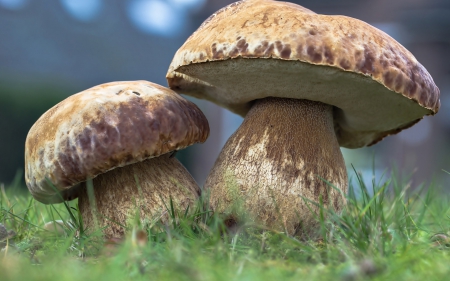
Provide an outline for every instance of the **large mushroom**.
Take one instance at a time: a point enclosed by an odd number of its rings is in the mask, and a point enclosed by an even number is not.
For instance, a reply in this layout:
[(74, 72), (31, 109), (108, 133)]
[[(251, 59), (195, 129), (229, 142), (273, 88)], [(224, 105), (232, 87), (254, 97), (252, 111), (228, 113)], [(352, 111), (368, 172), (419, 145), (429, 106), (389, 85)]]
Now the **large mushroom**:
[(394, 134), (415, 124), (426, 115), (434, 115), (440, 107), (439, 91), (430, 75), (410, 52), (388, 35), (366, 23), (349, 17), (320, 15), (296, 4), (266, 0), (249, 0), (234, 3), (213, 14), (191, 35), (175, 55), (167, 73), (168, 85), (175, 91), (211, 101), (246, 118), (242, 125), (227, 141), (206, 181), (205, 190), (210, 190), (210, 201), (212, 208), (221, 213), (233, 214), (235, 206), (240, 204), (256, 220), (276, 229), (284, 230), (290, 234), (313, 232), (315, 220), (308, 207), (317, 210), (309, 200), (339, 211), (344, 204), (340, 192), (330, 186), (327, 181), (345, 193), (348, 185), (346, 167), (339, 147), (357, 148), (374, 144), (390, 134)]
[[(85, 226), (91, 231), (96, 227), (95, 216), (99, 227), (106, 227), (104, 233), (106, 237), (120, 237), (124, 233), (127, 220), (136, 210), (140, 211), (141, 218), (153, 218), (161, 214), (162, 219), (167, 218), (166, 209), (172, 199), (175, 206), (183, 210), (193, 205), (200, 193), (200, 189), (189, 173), (172, 154), (177, 151), (198, 142), (204, 142), (209, 134), (208, 122), (198, 107), (167, 88), (145, 81), (134, 81), (130, 82), (115, 82), (100, 85), (71, 96), (53, 107), (41, 116), (31, 128), (26, 139), (25, 156), (25, 179), (29, 190), (36, 200), (48, 204), (79, 198), (79, 206)], [(93, 196), (88, 196), (87, 179), (93, 179)]]

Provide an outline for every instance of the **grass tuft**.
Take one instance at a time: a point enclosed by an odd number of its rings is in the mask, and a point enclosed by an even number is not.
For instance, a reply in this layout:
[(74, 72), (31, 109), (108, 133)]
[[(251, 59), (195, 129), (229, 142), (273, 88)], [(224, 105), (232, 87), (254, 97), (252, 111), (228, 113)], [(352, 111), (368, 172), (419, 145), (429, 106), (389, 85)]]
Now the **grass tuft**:
[[(104, 241), (98, 233), (89, 234), (83, 228), (83, 223), (76, 201), (47, 206), (39, 203), (18, 188), (7, 188), (0, 186), (0, 222), (17, 235), (8, 240), (8, 244), (0, 244), (0, 280), (229, 280), (370, 280), (444, 280), (450, 275), (450, 244), (449, 221), (450, 217), (448, 197), (433, 192), (433, 186), (421, 186), (415, 189), (394, 176), (377, 182), (373, 179), (369, 187), (355, 170), (357, 186), (350, 185), (348, 194), (342, 194), (347, 202), (344, 210), (338, 213), (326, 208), (320, 202), (307, 202), (318, 207), (317, 219), (320, 226), (318, 240), (301, 240), (266, 228), (253, 225), (243, 225), (233, 231), (228, 231), (226, 221), (208, 210), (206, 198), (201, 198), (197, 204), (185, 210), (179, 210), (172, 200), (166, 201), (167, 220), (163, 223), (157, 218), (151, 221), (140, 221), (138, 211), (128, 222), (128, 236), (123, 240)], [(51, 221), (59, 222), (64, 231), (60, 234), (45, 225)]]

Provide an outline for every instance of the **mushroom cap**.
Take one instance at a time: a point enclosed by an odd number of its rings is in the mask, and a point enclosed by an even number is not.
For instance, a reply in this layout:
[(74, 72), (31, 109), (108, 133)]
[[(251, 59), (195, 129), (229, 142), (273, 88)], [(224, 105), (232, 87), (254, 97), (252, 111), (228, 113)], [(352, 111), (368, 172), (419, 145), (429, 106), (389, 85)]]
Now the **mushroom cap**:
[(79, 184), (107, 171), (158, 156), (175, 150), (179, 150), (198, 142), (204, 142), (210, 133), (207, 119), (196, 105), (167, 88), (145, 81), (133, 81), (131, 82), (115, 82), (99, 85), (69, 97), (51, 108), (38, 119), (28, 133), (25, 146), (25, 179), (29, 190), (35, 199), (43, 203), (57, 203), (78, 197)]
[(266, 0), (249, 0), (234, 3), (220, 10), (207, 19), (188, 39), (175, 55), (167, 73), (167, 77), (170, 88), (178, 92), (209, 100), (245, 117), (254, 100), (269, 97), (304, 99), (322, 102), (334, 106), (335, 130), (340, 146), (355, 148), (373, 144), (388, 135), (396, 133), (411, 126), (427, 115), (434, 115), (440, 109), (439, 90), (428, 72), (407, 49), (385, 33), (362, 21), (344, 16), (331, 16), (317, 14), (296, 4)]

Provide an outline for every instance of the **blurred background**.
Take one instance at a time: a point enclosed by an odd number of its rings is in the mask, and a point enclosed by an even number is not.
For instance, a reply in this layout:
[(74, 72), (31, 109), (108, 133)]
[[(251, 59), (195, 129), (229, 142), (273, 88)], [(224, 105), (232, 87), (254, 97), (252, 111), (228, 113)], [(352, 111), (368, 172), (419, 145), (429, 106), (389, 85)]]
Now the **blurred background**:
[[(6, 186), (23, 185), (24, 143), (28, 131), (41, 114), (58, 102), (73, 94), (99, 84), (114, 81), (143, 79), (167, 86), (165, 75), (174, 54), (192, 32), (213, 12), (234, 1), (224, 0), (0, 0), (0, 182)], [(450, 87), (450, 0), (375, 0), (371, 1), (349, 0), (298, 0), (291, 1), (323, 14), (339, 14), (358, 18), (383, 30), (409, 49), (431, 74), (441, 91), (441, 111), (435, 116), (426, 118), (413, 127), (368, 148), (354, 150), (342, 149), (348, 168), (352, 169), (351, 165), (361, 172), (366, 182), (371, 182), (374, 169), (376, 177), (389, 177), (392, 170), (397, 170), (397, 175), (409, 180), (413, 187), (421, 183), (433, 183), (439, 187), (449, 188), (450, 176), (442, 170), (450, 171), (450, 101), (448, 94)], [(199, 184), (203, 184), (207, 175), (226, 140), (240, 125), (242, 118), (216, 106), (209, 102), (189, 98), (201, 108), (210, 122), (211, 134), (207, 142), (201, 145), (195, 145), (177, 154)], [(349, 171), (355, 181), (354, 172)]]

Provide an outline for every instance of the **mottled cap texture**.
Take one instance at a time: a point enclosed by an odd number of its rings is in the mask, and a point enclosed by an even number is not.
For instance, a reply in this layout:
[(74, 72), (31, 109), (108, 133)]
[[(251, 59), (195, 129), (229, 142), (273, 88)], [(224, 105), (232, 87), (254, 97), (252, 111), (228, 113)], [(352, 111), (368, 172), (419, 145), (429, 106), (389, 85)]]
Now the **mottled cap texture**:
[(411, 126), (427, 115), (434, 115), (440, 108), (439, 90), (428, 72), (407, 49), (385, 33), (366, 23), (350, 17), (321, 15), (295, 4), (268, 0), (248, 0), (234, 3), (220, 10), (207, 19), (188, 39), (175, 55), (167, 73), (167, 77), (170, 88), (178, 92), (209, 100), (245, 117), (254, 100), (269, 97), (305, 99), (322, 102), (334, 106), (335, 131), (341, 146), (353, 148), (374, 144), (386, 136), (400, 131)]
[(71, 96), (53, 107), (41, 116), (29, 131), (25, 146), (25, 178), (27, 186), (35, 199), (43, 203), (57, 203), (78, 197), (79, 184), (89, 179), (113, 169), (141, 161), (173, 151), (179, 150), (198, 142), (204, 142), (209, 134), (209, 126), (206, 118), (197, 106), (169, 89), (146, 81), (135, 81), (131, 82), (114, 82), (100, 85)]

